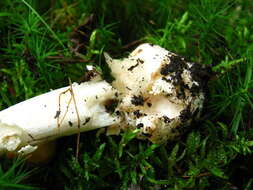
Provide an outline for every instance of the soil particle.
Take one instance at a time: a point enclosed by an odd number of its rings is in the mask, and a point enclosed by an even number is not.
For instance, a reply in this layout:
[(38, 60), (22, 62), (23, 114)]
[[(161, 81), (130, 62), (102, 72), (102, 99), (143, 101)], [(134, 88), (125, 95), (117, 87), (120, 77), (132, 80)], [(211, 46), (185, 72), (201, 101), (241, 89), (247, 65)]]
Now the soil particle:
[(137, 63), (143, 64), (144, 62), (142, 59), (138, 58), (137, 61)]
[(131, 100), (131, 103), (136, 106), (143, 106), (144, 104), (144, 99), (141, 95), (137, 96), (134, 95)]
[(85, 125), (89, 122), (91, 118), (89, 117), (87, 118), (86, 118), (84, 123), (82, 124)]
[(190, 119), (192, 115), (190, 110), (190, 106), (188, 106), (188, 107), (180, 112), (180, 116), (179, 116), (182, 122), (185, 122)]
[(190, 91), (192, 95), (193, 96), (194, 96), (198, 95), (200, 91), (200, 87), (194, 83), (193, 84), (191, 88), (190, 87)]
[(136, 117), (139, 118), (144, 115), (138, 110), (137, 110), (133, 112)]
[(183, 67), (185, 64), (181, 57), (177, 56), (173, 56), (175, 55), (169, 57), (170, 61), (170, 63), (169, 64), (165, 64), (161, 69), (160, 74), (165, 76), (169, 74), (170, 73), (177, 71), (179, 71), (181, 74), (182, 72)]
[(116, 108), (118, 104), (119, 103), (117, 99), (110, 99), (106, 101), (104, 105), (105, 105), (106, 111), (109, 113), (114, 113)]
[(171, 80), (164, 77), (162, 77), (162, 81), (163, 80), (169, 83), (171, 82)]
[(56, 113), (54, 117), (54, 119), (58, 118), (60, 115), (61, 111), (57, 110), (59, 111), (56, 111)]
[(128, 71), (131, 71), (139, 65), (139, 62), (136, 63), (136, 64), (128, 68)]
[(120, 111), (117, 110), (115, 113), (117, 114), (115, 115), (120, 115)]
[(208, 67), (204, 68), (203, 65), (196, 63), (194, 63), (190, 69), (189, 68), (191, 76), (193, 80), (199, 83), (200, 87), (201, 88), (202, 88), (212, 75), (212, 74), (211, 68)]
[(147, 103), (148, 107), (151, 107), (152, 105), (153, 104), (149, 102)]
[(70, 127), (74, 126), (72, 125), (74, 124), (70, 121), (68, 121)]
[(170, 123), (171, 121), (172, 120), (168, 117), (164, 115), (163, 117), (164, 123)]
[(143, 123), (138, 123), (140, 124), (137, 124), (136, 128), (137, 126), (137, 129), (143, 128), (141, 127), (144, 127)]

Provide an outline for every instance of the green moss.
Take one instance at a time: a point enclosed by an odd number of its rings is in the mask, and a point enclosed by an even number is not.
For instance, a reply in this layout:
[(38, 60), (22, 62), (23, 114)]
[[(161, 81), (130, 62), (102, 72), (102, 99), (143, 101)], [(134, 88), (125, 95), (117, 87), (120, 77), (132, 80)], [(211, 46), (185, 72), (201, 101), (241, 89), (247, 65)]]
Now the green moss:
[(67, 85), (69, 76), (74, 81), (82, 81), (87, 63), (93, 65), (99, 69), (107, 79), (111, 79), (103, 57), (103, 52), (109, 52), (114, 57), (122, 57), (143, 41), (160, 45), (195, 62), (199, 62), (210, 66), (215, 73), (208, 84), (208, 95), (201, 119), (197, 121), (177, 140), (160, 146), (134, 139), (135, 133), (128, 132), (119, 136), (112, 136), (98, 135), (96, 131), (82, 134), (81, 138), (80, 157), (78, 162), (74, 159), (76, 137), (67, 137), (60, 139), (57, 154), (52, 162), (48, 165), (39, 167), (30, 177), (25, 180), (19, 176), (27, 176), (27, 171), (22, 168), (16, 172), (12, 168), (17, 166), (9, 161), (1, 161), (0, 180), (0, 187), (8, 189), (20, 188), (25, 189), (20, 183), (35, 184), (43, 189), (126, 189), (132, 184), (138, 184), (144, 189), (210, 189), (252, 189), (253, 173), (252, 162), (253, 130), (252, 126), (253, 104), (253, 81), (252, 77), (253, 69), (253, 15), (252, 11), (253, 0), (173, 0), (148, 1), (134, 0), (125, 1), (95, 0), (78, 1), (69, 0), (51, 1), (20, 0), (1, 0), (0, 6), (0, 110), (16, 103), (55, 88)]

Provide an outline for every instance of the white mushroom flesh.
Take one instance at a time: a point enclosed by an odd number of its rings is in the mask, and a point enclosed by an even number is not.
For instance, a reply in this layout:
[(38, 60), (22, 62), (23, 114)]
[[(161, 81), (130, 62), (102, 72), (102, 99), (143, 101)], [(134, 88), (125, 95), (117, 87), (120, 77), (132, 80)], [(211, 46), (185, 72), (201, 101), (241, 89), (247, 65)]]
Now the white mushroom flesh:
[[(0, 112), (0, 152), (6, 151), (19, 151), (23, 153), (31, 152), (31, 147), (59, 137), (73, 134), (78, 132), (78, 119), (73, 97), (68, 89), (69, 87), (58, 89), (30, 99), (10, 107), (7, 109)], [(81, 132), (95, 129), (119, 123), (120, 118), (107, 112), (105, 107), (107, 101), (116, 98), (114, 93), (118, 92), (108, 83), (104, 81), (98, 82), (88, 82), (80, 84), (73, 83), (72, 87), (80, 121), (80, 130)]]

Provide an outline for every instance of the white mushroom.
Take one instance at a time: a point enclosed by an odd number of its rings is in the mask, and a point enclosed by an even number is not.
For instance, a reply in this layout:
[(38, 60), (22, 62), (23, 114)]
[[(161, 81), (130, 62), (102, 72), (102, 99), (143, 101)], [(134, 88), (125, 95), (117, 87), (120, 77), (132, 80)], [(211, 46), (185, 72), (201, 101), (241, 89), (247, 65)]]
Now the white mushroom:
[[(184, 59), (158, 46), (149, 44), (142, 44), (131, 53), (128, 58), (120, 59), (122, 60), (113, 59), (107, 54), (105, 54), (106, 61), (111, 69), (113, 77), (116, 79), (110, 84), (97, 78), (92, 81), (79, 84), (74, 84), (69, 87), (61, 88), (33, 98), (20, 103), (0, 112), (0, 152), (7, 151), (13, 151), (21, 153), (29, 153), (35, 150), (37, 145), (50, 140), (76, 133), (95, 129), (103, 127), (110, 126), (107, 133), (128, 129), (140, 129), (138, 137), (142, 139), (148, 139), (155, 143), (159, 143), (173, 138), (180, 133), (176, 129), (189, 124), (193, 117), (199, 114), (203, 104), (204, 96), (202, 89), (201, 79), (198, 78), (197, 72), (202, 69), (199, 65), (185, 61)], [(118, 102), (115, 110), (108, 110), (109, 105)]]
[(104, 81), (96, 82), (91, 82), (93, 81), (80, 84), (73, 83), (72, 87), (74, 98), (69, 88), (69, 87), (58, 89), (41, 95), (12, 106), (7, 109), (0, 112), (0, 152), (5, 150), (10, 151), (16, 151), (22, 153), (29, 153), (35, 150), (37, 145), (53, 139), (77, 133), (79, 132), (78, 126), (80, 123), (80, 130), (81, 132), (95, 129), (115, 124), (119, 122), (119, 118), (107, 112), (106, 107), (107, 101), (116, 98), (115, 93), (117, 92), (111, 85)]
[(179, 134), (176, 129), (182, 125), (188, 125), (193, 116), (198, 114), (202, 107), (204, 99), (204, 95), (202, 91), (201, 81), (194, 80), (192, 76), (196, 75), (202, 69), (199, 65), (185, 61), (183, 58), (156, 45), (148, 44), (142, 44), (131, 53), (128, 58), (116, 60), (114, 60), (107, 54), (105, 54), (106, 60), (112, 71), (112, 74), (115, 80), (112, 84), (114, 88), (118, 89), (121, 101), (117, 109), (124, 118), (119, 127), (122, 128), (140, 128), (139, 137), (151, 140), (156, 143), (160, 143), (173, 138)]

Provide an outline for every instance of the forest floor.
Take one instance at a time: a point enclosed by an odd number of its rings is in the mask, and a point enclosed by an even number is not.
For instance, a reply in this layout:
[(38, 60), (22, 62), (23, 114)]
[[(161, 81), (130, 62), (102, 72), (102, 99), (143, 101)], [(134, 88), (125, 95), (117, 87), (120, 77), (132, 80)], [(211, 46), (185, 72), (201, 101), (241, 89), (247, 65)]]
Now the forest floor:
[(51, 161), (47, 164), (36, 166), (26, 163), (21, 160), (10, 160), (2, 157), (0, 161), (0, 189), (55, 189), (78, 190), (127, 189), (132, 185), (138, 184), (143, 190), (162, 189), (178, 190), (185, 189), (199, 190), (197, 189), (246, 190), (253, 189), (253, 42), (253, 0), (247, 0), (127, 0), (120, 0), (116, 1), (108, 0), (46, 0), (42, 1), (30, 0), (0, 0), (0, 110), (4, 109), (19, 102), (56, 88), (68, 85), (68, 78), (79, 82), (83, 80), (86, 65), (93, 65), (102, 72), (105, 79), (110, 77), (102, 52), (108, 52), (114, 57), (123, 57), (140, 44), (146, 42), (159, 45), (186, 58), (191, 61), (207, 65), (211, 67), (213, 74), (207, 86), (208, 92), (204, 108), (200, 120), (194, 122), (180, 138), (165, 145), (156, 145), (149, 142), (137, 140), (129, 133), (124, 133), (119, 136), (107, 136), (103, 134), (98, 135), (97, 131), (88, 132), (81, 135), (80, 154), (80, 161), (75, 160), (76, 136), (68, 137), (58, 140), (57, 153)]

